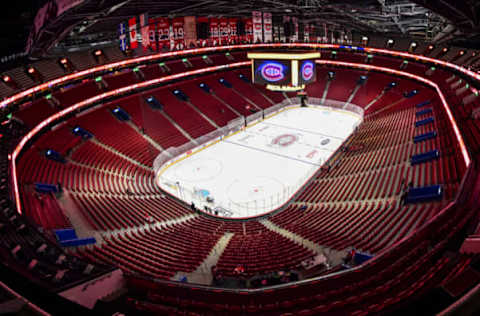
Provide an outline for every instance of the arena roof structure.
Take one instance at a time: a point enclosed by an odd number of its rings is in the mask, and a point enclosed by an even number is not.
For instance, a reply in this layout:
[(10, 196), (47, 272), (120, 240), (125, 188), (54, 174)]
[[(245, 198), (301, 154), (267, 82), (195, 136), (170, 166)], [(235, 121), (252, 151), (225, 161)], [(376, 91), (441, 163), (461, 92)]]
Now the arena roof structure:
[[(109, 43), (117, 37), (118, 24), (126, 20), (130, 16), (140, 14), (148, 10), (150, 16), (183, 16), (187, 15), (208, 16), (243, 16), (254, 9), (268, 10), (276, 15), (285, 14), (299, 18), (301, 22), (310, 23), (333, 30), (346, 33), (378, 34), (419, 39), (436, 43), (453, 43), (459, 41), (459, 35), (463, 40), (474, 39), (479, 26), (478, 21), (479, 8), (477, 2), (468, 0), (455, 1), (455, 6), (444, 0), (430, 1), (382, 0), (356, 1), (303, 0), (295, 1), (290, 0), (226, 1), (185, 1), (150, 1), (146, 0), (102, 1), (83, 0), (74, 2), (58, 11), (56, 1), (44, 1), (43, 7), (48, 6), (47, 10), (41, 10), (34, 20), (31, 7), (26, 12), (23, 6), (16, 11), (32, 21), (27, 48), (29, 55), (40, 56), (50, 53), (56, 47), (58, 52), (68, 48)], [(7, 37), (14, 38), (10, 32)], [(13, 26), (18, 21), (12, 21)]]

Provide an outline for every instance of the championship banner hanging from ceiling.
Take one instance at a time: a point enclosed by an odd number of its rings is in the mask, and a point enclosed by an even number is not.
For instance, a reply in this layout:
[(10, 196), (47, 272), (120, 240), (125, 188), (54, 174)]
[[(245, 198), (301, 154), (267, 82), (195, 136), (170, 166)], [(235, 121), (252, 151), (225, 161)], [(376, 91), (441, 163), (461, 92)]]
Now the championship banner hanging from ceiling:
[(153, 51), (157, 51), (157, 46), (156, 27), (156, 19), (150, 17), (148, 21), (149, 27), (148, 33), (150, 46)]
[(296, 42), (299, 40), (299, 31), (298, 18), (294, 17), (292, 17), (293, 27), (294, 25), (293, 36), (293, 41)]
[(229, 21), (229, 43), (236, 43), (238, 40), (237, 19), (235, 18), (230, 18)]
[(136, 28), (137, 28), (136, 21), (136, 17), (133, 17), (128, 20), (129, 26), (129, 30), (130, 48), (132, 49), (136, 49), (138, 46)]
[(184, 18), (184, 32), (185, 42), (186, 48), (192, 47), (191, 46), (191, 45), (195, 45), (197, 40), (196, 23), (196, 18), (193, 16), (187, 16), (185, 17)]
[(219, 27), (220, 37), (220, 41), (222, 45), (227, 43), (229, 38), (229, 28), (228, 19), (226, 18), (220, 18)]
[(284, 36), (281, 40), (283, 41), (290, 42), (292, 38), (292, 34), (293, 32), (290, 27), (290, 17), (288, 16), (283, 16), (284, 29), (285, 27), (287, 28), (284, 30)]
[(244, 20), (245, 22), (245, 33), (244, 40), (250, 43), (253, 41), (253, 23), (252, 18), (248, 18)]
[(126, 51), (127, 49), (127, 37), (126, 33), (127, 33), (126, 27), (126, 23), (123, 22), (119, 24), (119, 40), (120, 48), (122, 51)]
[(218, 19), (216, 18), (210, 18), (210, 35), (211, 45), (215, 45), (214, 46), (218, 45), (219, 41), (219, 30)]
[(304, 24), (304, 41), (309, 42), (310, 40), (310, 24)]
[(184, 40), (184, 18), (182, 17), (178, 17), (180, 18), (176, 18), (172, 19), (172, 23), (171, 26), (172, 32), (170, 38), (170, 43), (171, 49), (174, 49), (179, 50), (184, 48), (185, 47)]
[(196, 24), (198, 25), (197, 38), (197, 46), (199, 47), (203, 47), (207, 46), (208, 42), (210, 24), (209, 23), (209, 18), (207, 17), (196, 17)]
[(253, 42), (255, 43), (259, 42), (263, 42), (263, 36), (262, 17), (262, 13), (259, 11), (252, 11), (253, 32)]
[(272, 42), (273, 38), (272, 37), (272, 14), (267, 12), (264, 12), (263, 15), (263, 24), (264, 38), (264, 42), (269, 43), (267, 42)]
[(140, 15), (140, 22), (142, 41), (142, 46), (144, 51), (148, 51), (147, 50), (150, 45), (149, 27), (148, 22), (148, 17), (147, 13), (145, 13)]
[(157, 45), (158, 50), (160, 50), (165, 47), (169, 47), (170, 45), (169, 41), (170, 39), (170, 22), (168, 18), (162, 17), (157, 19)]

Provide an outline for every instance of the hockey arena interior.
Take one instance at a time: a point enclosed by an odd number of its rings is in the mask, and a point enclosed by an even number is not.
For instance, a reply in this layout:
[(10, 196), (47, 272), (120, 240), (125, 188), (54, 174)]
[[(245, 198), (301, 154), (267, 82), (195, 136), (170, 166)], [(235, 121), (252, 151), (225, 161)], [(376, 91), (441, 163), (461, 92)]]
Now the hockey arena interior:
[(152, 0), (20, 0), (4, 12), (4, 43), (0, 57), (0, 191), (0, 315), (285, 315), (480, 315), (480, 180), (477, 163), (480, 156), (480, 3), (473, 0), (365, 0), (156, 1)]

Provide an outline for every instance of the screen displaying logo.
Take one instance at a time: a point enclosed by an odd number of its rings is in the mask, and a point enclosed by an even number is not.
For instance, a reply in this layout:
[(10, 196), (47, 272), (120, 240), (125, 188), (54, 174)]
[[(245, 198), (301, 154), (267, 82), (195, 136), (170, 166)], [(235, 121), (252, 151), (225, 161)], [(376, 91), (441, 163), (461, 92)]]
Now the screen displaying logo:
[(313, 78), (314, 74), (314, 65), (312, 61), (304, 61), (301, 68), (301, 75), (304, 81), (306, 82), (310, 81)]
[(285, 74), (286, 69), (285, 65), (282, 64), (277, 62), (269, 61), (268, 61), (261, 63), (257, 70), (261, 75), (263, 79), (269, 82), (276, 82), (280, 81), (284, 79), (286, 75)]

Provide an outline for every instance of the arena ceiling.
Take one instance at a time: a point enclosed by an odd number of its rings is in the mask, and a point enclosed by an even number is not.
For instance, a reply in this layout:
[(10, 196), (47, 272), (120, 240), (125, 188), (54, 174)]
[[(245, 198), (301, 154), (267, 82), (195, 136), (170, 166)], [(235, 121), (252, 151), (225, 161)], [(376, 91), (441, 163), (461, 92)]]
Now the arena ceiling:
[[(471, 45), (476, 45), (473, 40), (479, 40), (480, 27), (479, 23), (480, 11), (480, 0), (457, 0), (453, 3), (449, 0), (275, 0), (178, 0), (172, 1), (138, 0), (84, 0), (81, 4), (59, 16), (45, 25), (40, 36), (35, 40), (31, 51), (32, 55), (44, 55), (56, 46), (62, 48), (110, 42), (116, 39), (118, 24), (132, 16), (147, 12), (152, 16), (183, 16), (187, 15), (206, 16), (250, 16), (252, 10), (262, 10), (274, 13), (274, 18), (286, 15), (299, 17), (301, 21), (323, 25), (325, 22), (330, 30), (335, 29), (369, 34), (374, 33), (399, 37), (407, 37), (439, 43), (455, 43), (463, 45), (457, 41), (464, 39)], [(11, 19), (11, 26), (17, 24), (18, 28), (25, 28), (26, 20), (30, 19), (30, 26), (33, 22), (32, 10), (48, 0), (35, 0), (36, 6), (19, 6), (18, 16), (25, 17), (17, 22)], [(12, 33), (8, 40), (19, 42), (18, 35), (15, 39)], [(22, 40), (26, 41), (25, 34)]]

